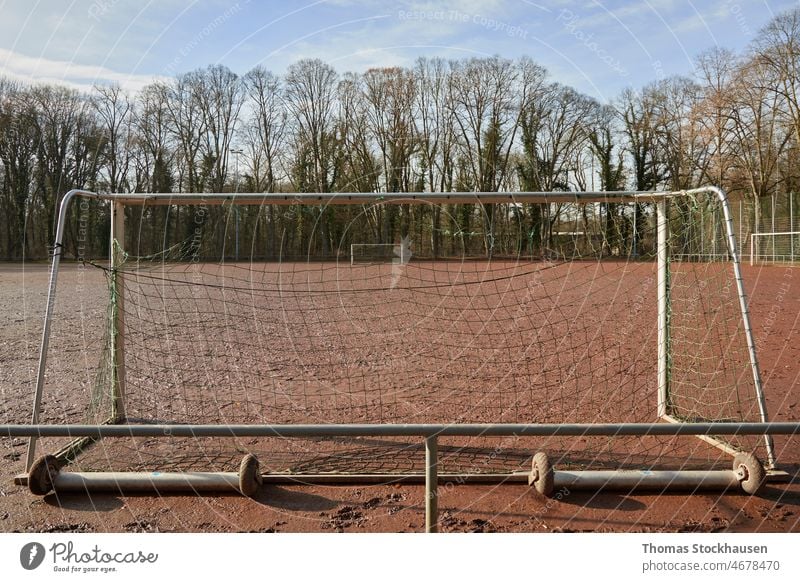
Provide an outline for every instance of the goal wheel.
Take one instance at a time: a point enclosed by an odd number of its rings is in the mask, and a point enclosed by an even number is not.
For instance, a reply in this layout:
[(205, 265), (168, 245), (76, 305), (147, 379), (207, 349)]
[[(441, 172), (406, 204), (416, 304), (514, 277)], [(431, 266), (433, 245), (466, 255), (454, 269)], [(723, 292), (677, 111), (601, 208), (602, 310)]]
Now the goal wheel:
[(30, 491), (36, 495), (45, 495), (52, 491), (55, 479), (60, 470), (60, 461), (53, 455), (45, 455), (34, 462), (28, 474), (28, 486)]
[(241, 493), (248, 497), (254, 497), (258, 492), (263, 481), (261, 475), (259, 462), (256, 456), (252, 454), (246, 454), (243, 458), (240, 464), (239, 477), (239, 488)]
[(733, 465), (733, 469), (740, 483), (742, 490), (748, 494), (755, 495), (760, 492), (766, 480), (766, 473), (761, 463), (752, 453), (747, 452), (743, 452), (737, 454), (734, 458)]
[(532, 461), (531, 472), (528, 479), (529, 485), (533, 485), (537, 492), (545, 496), (550, 497), (554, 490), (554, 471), (548, 456), (543, 452), (537, 452), (533, 457)]

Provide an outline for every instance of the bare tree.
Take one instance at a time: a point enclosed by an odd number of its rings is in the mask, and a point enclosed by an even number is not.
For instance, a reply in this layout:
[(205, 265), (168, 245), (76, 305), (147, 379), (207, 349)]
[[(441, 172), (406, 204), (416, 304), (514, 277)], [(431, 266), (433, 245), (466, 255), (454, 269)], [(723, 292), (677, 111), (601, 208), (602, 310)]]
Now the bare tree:
[(163, 102), (166, 108), (168, 125), (177, 142), (178, 186), (182, 191), (197, 192), (204, 190), (201, 166), (201, 150), (206, 132), (206, 117), (203, 113), (202, 104), (202, 79), (198, 71), (177, 76), (175, 80), (164, 86), (165, 93)]
[(795, 8), (775, 16), (760, 32), (752, 45), (753, 58), (768, 71), (771, 84), (763, 88), (777, 92), (783, 101), (792, 123), (792, 129), (796, 143), (800, 144), (800, 79), (800, 9)]
[(736, 89), (732, 96), (733, 104), (730, 113), (733, 124), (734, 146), (733, 157), (736, 163), (736, 173), (733, 179), (741, 180), (753, 198), (755, 213), (755, 228), (759, 229), (762, 198), (775, 192), (782, 178), (779, 171), (780, 159), (789, 144), (792, 133), (786, 126), (781, 108), (785, 101), (781, 94), (771, 89), (776, 81), (773, 70), (766, 67), (758, 58), (742, 62), (738, 69), (734, 85)]
[[(10, 258), (43, 254), (52, 235), (60, 195), (73, 186), (159, 192), (229, 190), (231, 146), (243, 147), (244, 178), (247, 190), (317, 192), (354, 191), (555, 191), (586, 190), (598, 177), (601, 190), (623, 189), (628, 181), (636, 190), (687, 189), (709, 181), (753, 199), (759, 216), (762, 197), (793, 190), (800, 181), (795, 162), (800, 158), (800, 8), (775, 17), (742, 56), (718, 48), (699, 55), (694, 79), (674, 77), (622, 92), (611, 109), (559, 83), (549, 83), (545, 69), (526, 57), (513, 62), (499, 57), (453, 60), (420, 57), (411, 69), (392, 67), (342, 75), (320, 60), (297, 61), (280, 77), (258, 66), (241, 79), (224, 66), (214, 65), (147, 86), (133, 98), (114, 85), (95, 87), (89, 96), (57, 86), (25, 87), (0, 79), (0, 254)], [(523, 236), (544, 252), (553, 241), (553, 229), (580, 223), (557, 204), (493, 206), (380, 206), (366, 210), (364, 227), (350, 228), (352, 208), (295, 208), (265, 217), (244, 210), (243, 236), (274, 254), (281, 248), (328, 253), (347, 236), (389, 243), (412, 231), (437, 256), (464, 249), (492, 254), (499, 241)], [(621, 250), (634, 238), (628, 226), (644, 218), (639, 204), (635, 213), (608, 205), (606, 238)], [(149, 210), (161, 218), (159, 244), (179, 242), (194, 225), (174, 207)], [(217, 243), (227, 241), (223, 226), (212, 208), (208, 215)], [(262, 220), (267, 220), (269, 235), (260, 235)], [(77, 231), (68, 227), (68, 244)]]
[(133, 112), (135, 130), (134, 151), (135, 178), (135, 191), (160, 192), (173, 192), (174, 180), (173, 172), (174, 154), (170, 137), (175, 134), (170, 127), (171, 116), (168, 108), (169, 88), (159, 83), (146, 86), (138, 96)]
[[(526, 79), (521, 79), (525, 71), (509, 60), (493, 57), (489, 58), (476, 58), (451, 64), (450, 91), (461, 155), (468, 177), (464, 182), (477, 191), (499, 191), (507, 176), (511, 151), (519, 125), (519, 120), (525, 108), (519, 101), (525, 102), (529, 86)], [(495, 229), (494, 205), (483, 208), (485, 253), (491, 258), (494, 249)]]
[[(340, 111), (338, 132), (342, 144), (342, 148), (347, 154), (342, 160), (340, 185), (343, 190), (361, 192), (377, 192), (381, 190), (382, 172), (382, 165), (371, 138), (371, 133), (367, 110), (368, 106), (363, 91), (363, 77), (353, 73), (346, 73), (338, 85), (338, 98)], [(376, 230), (374, 240), (378, 242), (381, 234)]]
[[(420, 171), (423, 187), (442, 192), (451, 191), (453, 187), (455, 129), (454, 108), (450, 103), (449, 78), (451, 72), (446, 62), (442, 59), (419, 58), (415, 64), (414, 71), (417, 89), (414, 110)], [(436, 205), (431, 212), (431, 245), (433, 256), (438, 257), (442, 251), (442, 208)]]
[(30, 238), (26, 231), (30, 209), (29, 204), (37, 163), (36, 155), (38, 151), (40, 136), (36, 107), (28, 91), (17, 84), (0, 79), (0, 166), (2, 166), (2, 201), (3, 245), (2, 255), (8, 260), (15, 260), (30, 255)]
[[(626, 174), (624, 164), (624, 132), (620, 127), (620, 120), (617, 110), (611, 105), (595, 104), (586, 120), (587, 145), (591, 158), (592, 180), (596, 174), (599, 179), (599, 191), (616, 191), (625, 189)], [(602, 245), (601, 251), (610, 254), (620, 254), (627, 243), (631, 229), (624, 228), (628, 219), (622, 214), (624, 207), (616, 203), (600, 203), (600, 214), (604, 215)], [(583, 232), (591, 233), (587, 214), (588, 209), (585, 205), (582, 209)]]
[(83, 115), (86, 103), (78, 92), (63, 87), (51, 86), (38, 86), (31, 89), (31, 95), (36, 107), (40, 138), (36, 154), (38, 166), (35, 188), (30, 203), (36, 211), (40, 210), (47, 226), (43, 232), (33, 232), (34, 236), (43, 235), (44, 239), (40, 244), (46, 245), (46, 241), (53, 240), (58, 206), (64, 193), (71, 188), (80, 185), (75, 183), (73, 174), (75, 159), (70, 157), (72, 144), (78, 130), (79, 118)]
[(304, 189), (311, 188), (317, 192), (323, 193), (330, 192), (336, 178), (336, 160), (338, 153), (338, 141), (336, 133), (336, 91), (338, 76), (333, 68), (317, 59), (300, 61), (291, 65), (286, 73), (285, 84), (286, 89), (285, 98), (288, 114), (291, 121), (295, 149), (299, 152), (307, 149), (308, 181), (302, 185)]
[(700, 139), (700, 129), (696, 121), (697, 104), (702, 100), (701, 87), (689, 78), (675, 76), (662, 80), (654, 87), (652, 95), (655, 117), (655, 125), (658, 144), (657, 150), (662, 161), (665, 181), (669, 189), (674, 190), (688, 189), (699, 186), (707, 170), (710, 159)]
[[(570, 88), (559, 84), (551, 84), (542, 88), (535, 97), (528, 100), (520, 117), (522, 152), (518, 169), (522, 189), (536, 191), (569, 191), (571, 176), (575, 171), (576, 152), (583, 146), (586, 139), (585, 122), (593, 107), (592, 101)], [(552, 238), (552, 227), (558, 220), (564, 205), (545, 204), (531, 207), (531, 239), (543, 249), (548, 246)]]
[(619, 145), (621, 141), (617, 126), (618, 116), (613, 106), (596, 104), (587, 120), (586, 129), (589, 148), (596, 163), (596, 171), (600, 182), (599, 191), (612, 191), (624, 189), (625, 178), (622, 149)]
[[(281, 79), (261, 66), (257, 66), (245, 75), (243, 81), (248, 105), (248, 119), (245, 124), (242, 140), (246, 151), (245, 161), (249, 173), (247, 189), (258, 192), (275, 192), (283, 175), (283, 164), (285, 141), (286, 113), (283, 103), (283, 89)], [(282, 222), (273, 205), (269, 205), (266, 217), (266, 247), (268, 256), (276, 256), (278, 252), (278, 234), (282, 229)]]
[(105, 166), (108, 182), (107, 187), (112, 192), (121, 192), (127, 185), (127, 178), (132, 152), (132, 130), (131, 126), (132, 118), (132, 104), (127, 95), (117, 84), (108, 86), (98, 85), (94, 87), (94, 93), (91, 103), (103, 129), (106, 141), (106, 161)]
[(202, 138), (203, 172), (211, 191), (224, 192), (228, 172), (229, 154), (239, 116), (243, 103), (243, 86), (238, 76), (222, 65), (214, 65), (197, 73), (199, 84), (198, 98), (205, 131)]
[(467, 61), (450, 64), (453, 71), (450, 81), (451, 99), (462, 152), (468, 164), (477, 191), (498, 191), (507, 173), (509, 155), (518, 127), (518, 122), (522, 109), (519, 104), (520, 88), (524, 91), (528, 87), (518, 85), (520, 70), (509, 60), (494, 57), (482, 59), (474, 58)]
[[(285, 77), (285, 101), (292, 131), (292, 144), (295, 158), (291, 175), (297, 191), (332, 192), (340, 167), (340, 141), (337, 131), (337, 89), (338, 76), (333, 68), (317, 59), (299, 61), (290, 66)], [(323, 254), (328, 254), (330, 247), (328, 222), (331, 217), (321, 207), (318, 222)], [(310, 234), (304, 220), (305, 212), (299, 212), (300, 241), (304, 241)]]
[[(392, 192), (408, 192), (414, 182), (412, 160), (417, 148), (413, 115), (413, 105), (417, 89), (415, 79), (409, 70), (399, 68), (386, 68), (382, 69), (370, 69), (364, 74), (362, 88), (368, 127), (372, 137), (377, 145), (380, 157), (385, 191)], [(401, 208), (391, 205), (384, 208), (382, 223), (381, 242), (393, 242), (397, 216), (400, 212), (400, 236), (408, 235), (410, 208), (403, 204)]]
[(252, 181), (252, 190), (260, 192), (274, 192), (281, 174), (281, 154), (284, 144), (286, 121), (286, 112), (283, 107), (281, 79), (263, 67), (259, 66), (250, 71), (244, 78), (245, 89), (251, 106), (250, 119), (246, 127), (244, 139), (249, 153), (247, 157)]
[(702, 89), (702, 99), (696, 104), (695, 117), (704, 154), (707, 159), (707, 164), (698, 164), (705, 179), (714, 184), (720, 185), (727, 184), (728, 176), (733, 165), (731, 157), (734, 137), (732, 116), (731, 116), (733, 84), (738, 65), (736, 56), (729, 50), (716, 47), (699, 55), (695, 69)]
[(793, 8), (774, 17), (759, 33), (752, 46), (753, 57), (771, 72), (771, 76), (775, 82), (767, 88), (777, 92), (782, 99), (787, 117), (787, 123), (791, 126), (792, 142), (787, 146), (786, 159), (782, 161), (780, 170), (784, 180), (783, 189), (789, 196), (796, 197), (800, 178), (797, 161), (800, 155), (800, 9)]
[(666, 173), (659, 151), (656, 104), (658, 99), (656, 85), (650, 85), (640, 92), (629, 89), (624, 90), (621, 96), (617, 107), (627, 139), (628, 150), (632, 160), (632, 174), (635, 190), (642, 191), (655, 189), (664, 178)]

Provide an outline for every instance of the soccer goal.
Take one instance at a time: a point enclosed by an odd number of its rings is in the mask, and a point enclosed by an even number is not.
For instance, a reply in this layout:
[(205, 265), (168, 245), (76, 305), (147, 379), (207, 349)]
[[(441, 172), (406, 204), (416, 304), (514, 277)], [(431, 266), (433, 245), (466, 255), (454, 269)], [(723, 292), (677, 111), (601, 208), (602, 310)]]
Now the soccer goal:
[[(3, 430), (30, 437), (27, 482), (33, 491), (111, 489), (235, 488), (252, 495), (261, 481), (382, 482), (424, 480), (433, 492), (438, 481), (528, 481), (545, 494), (557, 487), (739, 487), (755, 492), (775, 460), (768, 433), (790, 428), (767, 424), (762, 385), (726, 198), (719, 189), (708, 188), (685, 192), (657, 193), (177, 194), (100, 194), (72, 191), (62, 203), (31, 426)], [(57, 370), (47, 371), (50, 340), (65, 329), (55, 299), (69, 201), (77, 196), (102, 200), (111, 213), (110, 258), (91, 264), (105, 285), (91, 291), (106, 299), (93, 383), (64, 395)], [(403, 243), (379, 246), (362, 243), (377, 235)], [(726, 255), (704, 253), (711, 243), (729, 249)], [(241, 250), (238, 260), (229, 260), (234, 235)], [(393, 260), (355, 261), (359, 252)], [(238, 208), (236, 233), (228, 228)]]
[(750, 236), (750, 264), (753, 265), (759, 262), (794, 262), (800, 260), (800, 231), (791, 231), (787, 232), (774, 232), (752, 233)]
[(407, 239), (396, 244), (376, 243), (352, 243), (350, 246), (350, 260), (352, 266), (358, 263), (388, 263), (405, 264), (411, 259), (411, 251)]

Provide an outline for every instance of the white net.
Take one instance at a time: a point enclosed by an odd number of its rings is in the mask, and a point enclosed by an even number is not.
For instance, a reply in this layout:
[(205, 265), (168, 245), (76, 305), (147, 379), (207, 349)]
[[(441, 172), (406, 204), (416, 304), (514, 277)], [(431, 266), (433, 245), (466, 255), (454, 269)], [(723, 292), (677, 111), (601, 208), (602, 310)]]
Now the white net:
[[(412, 423), (571, 423), (658, 422), (658, 376), (656, 216), (654, 203), (616, 203), (397, 205), (378, 202), (355, 206), (129, 206), (124, 262), (109, 274), (112, 307), (124, 320), (124, 417), (116, 420), (129, 423), (242, 424)], [(674, 201), (670, 220), (668, 414), (677, 421), (758, 420), (757, 400), (730, 256), (705, 253), (706, 245), (726, 249), (724, 224), (715, 199)], [(386, 473), (422, 471), (424, 457), (419, 438), (236, 439), (232, 438), (104, 439), (73, 461), (83, 470), (234, 470), (243, 452), (254, 452), (268, 471), (295, 473)], [(532, 452), (545, 449), (558, 466), (590, 468), (696, 468), (730, 464), (725, 452), (693, 437), (613, 437), (571, 438), (444, 438), (440, 445), (440, 471), (483, 473), (525, 469)], [(91, 407), (95, 420), (112, 417), (113, 361), (107, 354), (101, 365)], [(727, 440), (729, 446), (756, 451), (757, 438)], [(373, 255), (373, 261), (354, 261), (354, 248)]]

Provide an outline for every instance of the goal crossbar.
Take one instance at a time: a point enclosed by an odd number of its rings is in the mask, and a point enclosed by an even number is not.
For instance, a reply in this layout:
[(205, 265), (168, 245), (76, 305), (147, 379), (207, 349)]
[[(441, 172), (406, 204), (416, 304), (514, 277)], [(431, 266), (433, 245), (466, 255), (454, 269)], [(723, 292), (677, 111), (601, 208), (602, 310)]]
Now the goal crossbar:
[(227, 204), (250, 205), (260, 203), (274, 205), (346, 205), (376, 203), (395, 204), (470, 204), (529, 203), (536, 204), (576, 202), (580, 203), (599, 202), (604, 203), (627, 202), (653, 202), (661, 199), (689, 195), (716, 193), (717, 188), (710, 187), (690, 190), (670, 192), (647, 191), (643, 192), (627, 191), (592, 192), (431, 192), (375, 193), (341, 192), (322, 194), (310, 193), (102, 193), (80, 190), (72, 190), (64, 197), (82, 196), (112, 201), (127, 205), (168, 205), (172, 204), (189, 205), (216, 205)]

